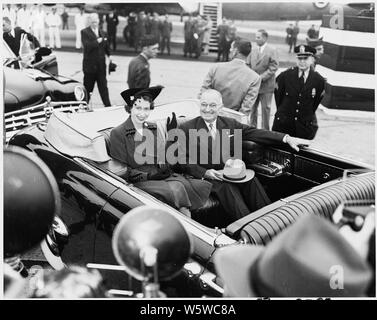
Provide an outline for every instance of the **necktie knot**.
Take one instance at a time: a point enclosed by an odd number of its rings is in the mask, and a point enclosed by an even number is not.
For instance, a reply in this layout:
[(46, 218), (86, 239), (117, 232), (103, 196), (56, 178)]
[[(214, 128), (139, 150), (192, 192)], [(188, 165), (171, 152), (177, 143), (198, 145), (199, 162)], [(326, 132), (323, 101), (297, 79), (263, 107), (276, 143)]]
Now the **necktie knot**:
[(209, 130), (212, 137), (214, 140), (216, 137), (216, 129), (212, 123), (210, 123), (209, 126)]

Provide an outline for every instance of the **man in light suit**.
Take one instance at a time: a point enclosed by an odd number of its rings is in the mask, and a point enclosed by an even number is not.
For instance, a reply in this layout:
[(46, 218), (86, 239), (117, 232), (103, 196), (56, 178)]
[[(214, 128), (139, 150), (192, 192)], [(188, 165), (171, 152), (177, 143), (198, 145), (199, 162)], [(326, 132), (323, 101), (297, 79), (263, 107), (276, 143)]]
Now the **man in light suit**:
[(246, 59), (251, 51), (251, 44), (249, 40), (237, 37), (231, 46), (231, 51), (230, 55), (231, 61), (222, 63), (216, 63), (209, 71), (204, 80), (199, 95), (200, 99), (202, 92), (208, 89), (215, 89), (221, 93), (224, 104), (225, 107), (250, 115), (251, 109), (257, 99), (261, 80), (260, 76), (246, 65)]
[(261, 84), (258, 96), (251, 110), (250, 119), (250, 124), (255, 127), (257, 127), (258, 111), (259, 101), (262, 109), (262, 128), (268, 130), (270, 128), (269, 124), (271, 107), (271, 103), (275, 85), (275, 74), (278, 68), (278, 58), (276, 49), (267, 44), (268, 34), (265, 30), (262, 29), (257, 31), (256, 36), (256, 41), (257, 45), (256, 50), (253, 50), (248, 57), (246, 63), (250, 68), (260, 75), (261, 79)]

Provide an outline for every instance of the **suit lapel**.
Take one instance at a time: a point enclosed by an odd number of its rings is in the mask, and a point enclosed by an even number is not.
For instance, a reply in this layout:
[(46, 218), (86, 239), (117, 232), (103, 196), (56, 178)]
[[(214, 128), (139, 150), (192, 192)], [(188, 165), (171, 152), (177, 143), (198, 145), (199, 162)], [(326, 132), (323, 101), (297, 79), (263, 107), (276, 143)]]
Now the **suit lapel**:
[(93, 37), (97, 38), (99, 36), (95, 34), (91, 27), (87, 27), (89, 28), (89, 32)]

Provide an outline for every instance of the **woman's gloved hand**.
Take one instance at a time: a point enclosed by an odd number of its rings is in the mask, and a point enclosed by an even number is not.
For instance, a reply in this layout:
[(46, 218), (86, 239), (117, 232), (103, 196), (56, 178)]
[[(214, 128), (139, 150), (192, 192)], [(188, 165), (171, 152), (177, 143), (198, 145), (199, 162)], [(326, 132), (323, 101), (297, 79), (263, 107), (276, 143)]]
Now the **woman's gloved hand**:
[(159, 164), (155, 169), (148, 173), (148, 180), (162, 180), (169, 177), (171, 175), (171, 171), (169, 165), (167, 164)]
[(176, 120), (176, 115), (173, 111), (172, 116), (172, 118), (168, 117), (167, 120), (166, 124), (167, 132), (172, 129), (176, 129), (178, 127), (177, 118)]

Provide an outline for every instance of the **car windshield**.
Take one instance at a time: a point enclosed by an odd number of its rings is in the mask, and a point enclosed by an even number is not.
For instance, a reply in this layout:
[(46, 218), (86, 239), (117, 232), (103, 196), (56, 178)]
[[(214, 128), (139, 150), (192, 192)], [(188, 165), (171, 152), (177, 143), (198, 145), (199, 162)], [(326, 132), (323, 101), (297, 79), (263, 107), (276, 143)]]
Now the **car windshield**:
[[(26, 37), (22, 37), (20, 46), (19, 57), (20, 55), (20, 60), (24, 66), (30, 65), (32, 61), (34, 58), (34, 53), (35, 53)], [(2, 42), (2, 48), (1, 53), (3, 60), (3, 65), (6, 66), (11, 66), (12, 62), (13, 64), (16, 59), (17, 61), (17, 57), (4, 40)]]

